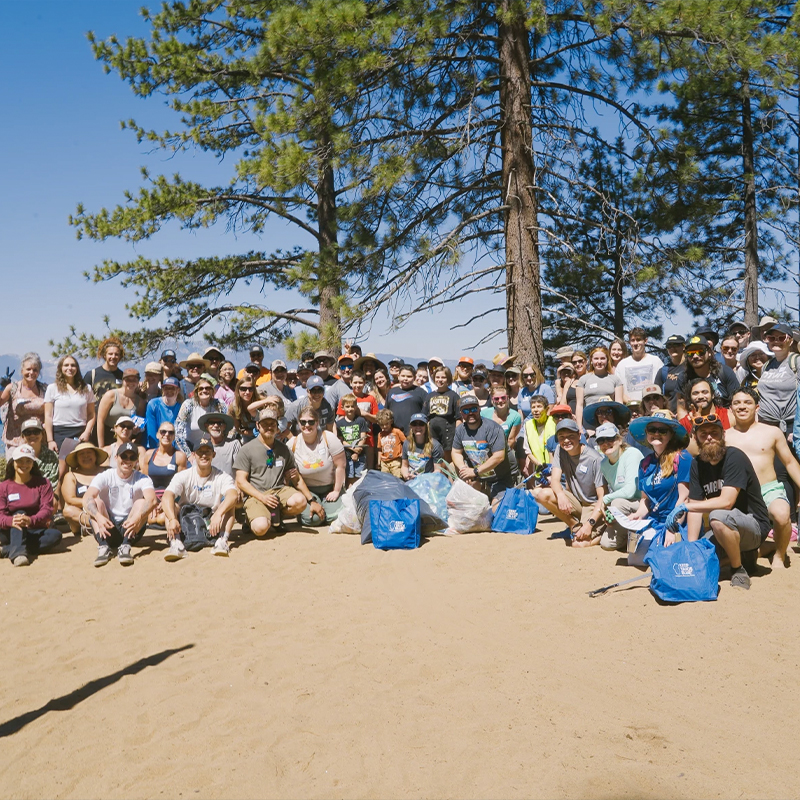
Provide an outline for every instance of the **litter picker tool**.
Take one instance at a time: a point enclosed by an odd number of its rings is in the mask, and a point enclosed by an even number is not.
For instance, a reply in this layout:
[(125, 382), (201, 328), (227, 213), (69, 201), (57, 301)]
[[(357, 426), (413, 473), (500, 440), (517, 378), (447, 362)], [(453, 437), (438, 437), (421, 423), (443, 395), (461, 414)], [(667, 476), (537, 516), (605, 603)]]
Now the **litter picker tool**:
[(589, 597), (596, 597), (604, 594), (610, 590), (616, 588), (640, 581), (651, 576), (649, 570), (640, 576), (619, 582), (587, 592)]

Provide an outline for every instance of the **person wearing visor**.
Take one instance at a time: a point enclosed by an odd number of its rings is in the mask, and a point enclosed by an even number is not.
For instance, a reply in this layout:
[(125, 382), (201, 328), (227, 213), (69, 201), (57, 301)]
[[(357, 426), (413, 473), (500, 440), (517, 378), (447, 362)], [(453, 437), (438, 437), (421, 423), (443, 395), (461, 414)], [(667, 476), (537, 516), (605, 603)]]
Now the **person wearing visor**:
[(163, 494), (162, 504), (170, 547), (164, 557), (166, 561), (176, 561), (185, 557), (187, 550), (196, 551), (211, 546), (213, 555), (227, 557), (230, 551), (228, 539), (234, 523), (234, 514), (238, 493), (232, 476), (212, 466), (215, 453), (214, 444), (209, 437), (202, 437), (194, 450), (194, 462), (191, 467), (174, 475)]
[(270, 370), (263, 365), (264, 351), (260, 345), (254, 345), (250, 347), (249, 356), (250, 362), (238, 372), (237, 377), (240, 381), (245, 375), (248, 371), (253, 375), (256, 387), (270, 380), (271, 374)]
[(566, 533), (572, 541), (572, 546), (580, 548), (599, 544), (605, 528), (605, 518), (603, 498), (605, 493), (603, 474), (600, 467), (602, 457), (595, 449), (581, 442), (580, 430), (575, 420), (567, 419), (557, 423), (555, 436), (558, 444), (553, 456), (549, 487), (538, 487), (533, 490), (533, 496), (540, 504), (568, 526)]
[(502, 427), (492, 420), (483, 418), (478, 400), (474, 395), (465, 395), (460, 398), (459, 407), (462, 424), (457, 426), (454, 437), (452, 449), (452, 457), (453, 463), (461, 479), (488, 495), (495, 509), (507, 489), (511, 488), (513, 484), (505, 437)]
[(244, 513), (246, 521), (254, 535), (262, 538), (273, 528), (281, 529), (283, 516), (297, 517), (309, 506), (321, 518), (325, 511), (313, 499), (312, 494), (297, 471), (294, 456), (286, 444), (278, 439), (278, 419), (274, 410), (266, 407), (258, 414), (258, 437), (242, 446), (234, 461), (235, 480), (237, 488), (244, 496)]
[(136, 446), (127, 441), (119, 446), (116, 456), (116, 465), (96, 475), (84, 496), (83, 506), (90, 519), (90, 524), (98, 546), (98, 552), (94, 562), (94, 567), (102, 567), (110, 561), (115, 551), (120, 564), (127, 567), (134, 563), (131, 547), (143, 536), (149, 515), (156, 506), (157, 502), (152, 480), (137, 470), (139, 454)]

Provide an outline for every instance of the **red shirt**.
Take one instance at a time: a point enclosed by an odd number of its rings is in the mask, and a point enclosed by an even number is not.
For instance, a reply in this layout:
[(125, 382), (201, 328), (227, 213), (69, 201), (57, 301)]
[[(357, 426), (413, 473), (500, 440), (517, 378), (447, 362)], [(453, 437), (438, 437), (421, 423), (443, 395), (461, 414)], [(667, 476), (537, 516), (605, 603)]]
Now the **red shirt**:
[(22, 484), (12, 480), (7, 480), (0, 482), (0, 528), (8, 529), (12, 527), (14, 514), (27, 514), (31, 519), (31, 528), (39, 528), (46, 527), (52, 517), (53, 511), (53, 492), (51, 484), (46, 478), (33, 476), (27, 484)]
[[(728, 409), (715, 406), (713, 411), (720, 419), (722, 423), (723, 429), (729, 429), (731, 426), (729, 419)], [(690, 414), (678, 420), (691, 436), (693, 429), (692, 420), (695, 414)]]

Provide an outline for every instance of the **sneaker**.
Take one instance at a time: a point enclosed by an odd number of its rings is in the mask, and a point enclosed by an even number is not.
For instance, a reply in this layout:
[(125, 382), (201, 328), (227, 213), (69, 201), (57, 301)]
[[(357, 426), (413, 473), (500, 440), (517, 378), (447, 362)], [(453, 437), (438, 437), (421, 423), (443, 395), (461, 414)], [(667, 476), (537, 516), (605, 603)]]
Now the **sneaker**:
[(731, 587), (749, 590), (751, 585), (751, 580), (743, 566), (734, 571), (731, 577)]
[(226, 540), (221, 537), (216, 540), (213, 546), (212, 551), (212, 555), (217, 556), (228, 557), (230, 549), (229, 544)]
[(131, 551), (131, 546), (128, 544), (123, 544), (119, 546), (117, 554), (119, 562), (122, 566), (128, 566), (133, 564), (134, 560)]
[(179, 560), (187, 556), (184, 544), (177, 539), (173, 539), (170, 544), (169, 550), (166, 552), (164, 557), (166, 561), (170, 562)]
[(13, 559), (12, 563), (14, 567), (28, 566), (30, 562), (26, 555), (19, 555)]
[(106, 565), (111, 558), (112, 553), (110, 547), (105, 544), (100, 544), (98, 548), (98, 553), (94, 562), (94, 567), (100, 567)]

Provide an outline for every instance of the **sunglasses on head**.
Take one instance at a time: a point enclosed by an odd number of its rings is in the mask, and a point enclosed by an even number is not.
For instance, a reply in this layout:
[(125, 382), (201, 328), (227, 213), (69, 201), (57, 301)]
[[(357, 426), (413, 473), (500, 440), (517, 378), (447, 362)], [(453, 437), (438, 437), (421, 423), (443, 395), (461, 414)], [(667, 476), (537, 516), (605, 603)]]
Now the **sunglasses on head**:
[(692, 422), (693, 426), (697, 427), (705, 423), (711, 423), (715, 424), (722, 421), (716, 413), (712, 413), (704, 416), (700, 415), (692, 418)]

